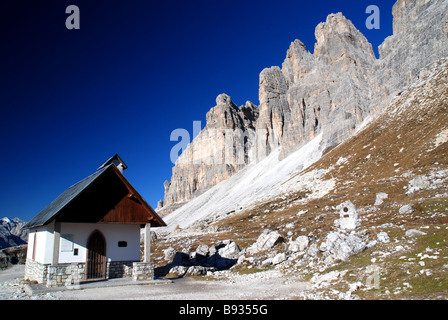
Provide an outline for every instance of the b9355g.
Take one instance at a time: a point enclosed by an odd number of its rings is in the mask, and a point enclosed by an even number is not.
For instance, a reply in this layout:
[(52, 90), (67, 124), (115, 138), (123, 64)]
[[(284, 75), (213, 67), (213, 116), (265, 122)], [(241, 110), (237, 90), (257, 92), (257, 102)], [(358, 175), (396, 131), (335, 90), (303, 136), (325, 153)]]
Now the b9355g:
[(269, 312), (268, 311), (267, 305), (224, 305), (223, 314), (228, 315), (236, 315), (234, 314), (243, 315), (265, 315)]

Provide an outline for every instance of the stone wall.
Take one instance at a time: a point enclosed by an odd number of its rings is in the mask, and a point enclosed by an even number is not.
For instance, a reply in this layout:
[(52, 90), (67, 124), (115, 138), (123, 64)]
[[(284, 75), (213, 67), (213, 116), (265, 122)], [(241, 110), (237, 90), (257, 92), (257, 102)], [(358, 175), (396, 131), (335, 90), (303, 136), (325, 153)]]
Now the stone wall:
[(26, 261), (25, 270), (25, 277), (24, 275), (25, 280), (33, 281), (37, 281), (39, 283), (46, 283), (47, 275), (47, 266), (39, 263), (31, 259), (27, 259)]
[(51, 266), (53, 265), (47, 265), (47, 276), (46, 283), (47, 287), (62, 286), (67, 286), (74, 285), (78, 284), (85, 279), (85, 263), (73, 263), (69, 264), (62, 264)]
[(133, 264), (132, 277), (134, 281), (140, 281), (153, 280), (154, 278), (154, 270), (153, 263), (149, 262), (150, 263), (140, 262), (134, 262)]
[[(86, 280), (86, 263), (72, 263), (52, 265), (38, 263), (31, 259), (27, 259), (25, 270), (25, 280), (35, 281), (48, 287), (61, 286), (67, 286), (79, 284), (81, 282)], [(148, 263), (129, 261), (113, 261), (107, 263), (106, 270), (106, 279), (132, 277), (135, 281), (140, 280), (152, 280), (154, 272), (152, 263)]]
[(107, 268), (106, 275), (108, 279), (116, 278), (131, 277), (132, 277), (132, 275), (133, 265), (134, 261), (112, 261), (107, 263)]

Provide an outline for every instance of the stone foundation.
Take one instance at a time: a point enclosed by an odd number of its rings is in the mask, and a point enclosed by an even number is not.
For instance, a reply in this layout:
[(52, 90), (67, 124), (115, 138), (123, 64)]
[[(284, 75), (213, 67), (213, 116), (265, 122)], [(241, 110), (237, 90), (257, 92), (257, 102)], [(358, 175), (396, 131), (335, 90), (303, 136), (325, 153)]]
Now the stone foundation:
[(24, 278), (25, 280), (34, 281), (46, 284), (47, 278), (47, 265), (41, 264), (31, 259), (27, 259), (26, 261), (25, 268), (25, 274)]
[(133, 264), (132, 277), (134, 281), (142, 281), (153, 280), (154, 278), (154, 268), (152, 263), (150, 261), (149, 263), (143, 262), (134, 262)]
[(110, 261), (112, 262), (107, 262), (107, 267), (106, 276), (108, 279), (119, 278), (128, 277), (132, 277), (133, 263), (136, 263), (133, 261)]
[[(27, 259), (25, 270), (25, 280), (35, 281), (48, 287), (63, 286), (69, 286), (78, 284), (86, 280), (86, 263), (72, 263), (53, 265), (47, 264), (43, 264), (36, 262), (31, 259)], [(106, 279), (132, 277), (135, 281), (140, 280), (153, 280), (153, 267), (152, 263), (146, 263), (130, 261), (112, 261), (107, 263), (106, 270)]]

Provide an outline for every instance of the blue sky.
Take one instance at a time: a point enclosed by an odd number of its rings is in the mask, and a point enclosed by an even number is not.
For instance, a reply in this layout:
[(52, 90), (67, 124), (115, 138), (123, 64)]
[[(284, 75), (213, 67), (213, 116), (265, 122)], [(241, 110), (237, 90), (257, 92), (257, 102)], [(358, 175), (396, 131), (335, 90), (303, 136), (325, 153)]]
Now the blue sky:
[[(1, 149), (0, 216), (17, 217), (28, 221), (68, 187), (89, 175), (107, 158), (118, 153), (130, 168), (124, 174), (153, 208), (163, 196), (163, 182), (171, 177), (170, 149), (177, 143), (170, 141), (170, 133), (177, 128), (193, 131), (193, 121), (201, 121), (205, 127), (205, 114), (214, 106), (217, 94), (227, 93), (238, 106), (249, 100), (258, 105), (258, 74), (266, 67), (281, 65), (291, 42), (299, 38), (312, 53), (315, 44), (314, 29), (330, 13), (342, 12), (369, 39), (375, 50), (392, 31), (392, 7), (396, 0), (325, 0), (303, 1), (278, 0), (274, 1), (216, 0), (151, 1), (135, 0), (124, 1), (76, 0), (16, 0), (0, 3), (0, 35), (3, 43), (0, 52), (0, 143)], [(365, 11), (368, 5), (377, 5), (381, 11), (381, 26), (379, 30), (369, 30), (364, 26), (368, 15)], [(65, 27), (66, 7), (73, 4), (80, 8), (80, 30), (69, 30)]]

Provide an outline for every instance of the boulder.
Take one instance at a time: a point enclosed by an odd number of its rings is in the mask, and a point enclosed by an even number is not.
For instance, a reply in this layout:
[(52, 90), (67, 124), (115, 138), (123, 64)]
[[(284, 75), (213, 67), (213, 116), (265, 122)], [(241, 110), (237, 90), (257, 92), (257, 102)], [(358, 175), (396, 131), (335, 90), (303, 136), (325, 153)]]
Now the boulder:
[(222, 258), (233, 259), (238, 258), (239, 254), (241, 251), (237, 244), (234, 242), (230, 242), (229, 240), (229, 243), (222, 248), (221, 247), (218, 251), (218, 253)]
[(389, 243), (390, 241), (390, 239), (387, 233), (385, 232), (380, 232), (379, 234), (378, 232), (377, 239), (378, 241), (384, 243)]
[(250, 246), (247, 250), (250, 253), (255, 253), (267, 250), (272, 248), (277, 244), (283, 242), (284, 242), (284, 240), (278, 231), (264, 230), (255, 243)]
[(413, 237), (425, 235), (427, 234), (419, 230), (413, 229), (409, 229), (411, 230), (407, 230), (405, 234), (406, 237), (411, 238), (409, 237)]
[(167, 261), (171, 262), (175, 256), (177, 251), (172, 247), (166, 248), (168, 249), (163, 250), (164, 254), (164, 259)]
[(381, 205), (384, 201), (384, 200), (388, 198), (388, 194), (383, 192), (381, 192), (376, 195), (376, 199), (374, 205), (376, 206)]
[(405, 205), (400, 208), (399, 211), (400, 214), (411, 214), (416, 211), (415, 210), (415, 209), (413, 205), (414, 204), (407, 204), (409, 205)]
[(346, 235), (342, 233), (338, 232), (332, 232), (327, 235), (325, 249), (328, 253), (331, 258), (327, 261), (346, 261), (349, 257), (353, 255), (358, 254), (365, 250), (367, 246), (362, 239), (358, 236), (354, 234)]
[(173, 274), (179, 276), (184, 276), (186, 273), (188, 269), (188, 267), (182, 266), (173, 266), (169, 271), (170, 274)]
[(288, 250), (292, 252), (297, 252), (304, 251), (308, 246), (309, 242), (309, 238), (306, 236), (300, 236), (295, 240), (290, 242), (289, 245)]
[(283, 262), (287, 259), (285, 253), (280, 253), (276, 255), (272, 260), (272, 264), (275, 265), (279, 264)]
[(206, 257), (207, 256), (209, 252), (209, 248), (208, 246), (204, 244), (200, 244), (197, 248), (195, 252), (196, 252), (196, 254)]
[(429, 187), (430, 186), (430, 182), (428, 177), (424, 175), (420, 175), (409, 181), (408, 186), (408, 191), (405, 193), (408, 195)]
[(191, 276), (199, 276), (206, 275), (208, 271), (215, 271), (215, 268), (200, 266), (190, 266), (186, 272), (186, 275)]

